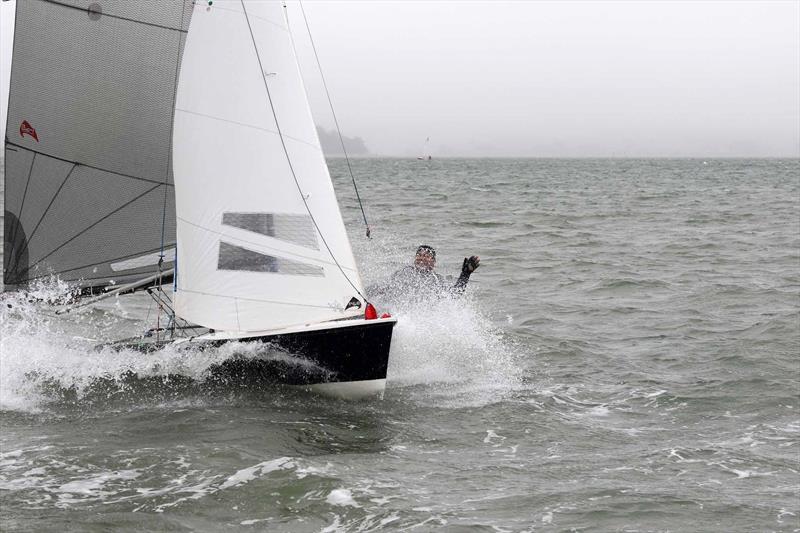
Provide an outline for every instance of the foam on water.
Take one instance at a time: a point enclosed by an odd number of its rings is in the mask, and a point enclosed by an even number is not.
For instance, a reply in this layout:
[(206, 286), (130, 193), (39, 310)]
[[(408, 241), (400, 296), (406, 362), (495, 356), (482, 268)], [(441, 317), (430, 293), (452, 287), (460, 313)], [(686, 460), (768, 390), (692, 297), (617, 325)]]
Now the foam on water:
[[(28, 504), (35, 506), (53, 504), (60, 508), (73, 508), (77, 505), (110, 504), (129, 502), (141, 509), (160, 512), (190, 500), (199, 500), (212, 495), (238, 491), (245, 484), (266, 478), (283, 470), (290, 478), (303, 479), (315, 467), (312, 463), (300, 468), (298, 459), (287, 457), (268, 460), (228, 475), (210, 474), (196, 465), (183, 461), (179, 463), (142, 462), (140, 455), (146, 455), (149, 450), (139, 450), (127, 457), (130, 463), (139, 463), (141, 467), (109, 470), (99, 465), (65, 464), (65, 459), (45, 452), (46, 447), (32, 447), (13, 453), (13, 459), (0, 470), (0, 490), (13, 491), (25, 491), (29, 496)], [(333, 499), (332, 505), (343, 506), (356, 505), (346, 488), (332, 491), (328, 497)], [(312, 498), (324, 501), (325, 495), (315, 493)], [(168, 476), (161, 475), (165, 469), (170, 472)]]
[[(59, 282), (46, 287), (38, 286), (35, 293), (28, 292), (6, 293), (1, 313), (2, 325), (2, 343), (0, 349), (0, 410), (37, 411), (45, 404), (67, 395), (78, 400), (100, 383), (106, 386), (108, 397), (128, 388), (137, 380), (158, 378), (166, 388), (170, 386), (170, 379), (175, 376), (200, 381), (208, 377), (211, 367), (233, 357), (264, 357), (262, 346), (233, 342), (214, 349), (194, 349), (183, 346), (167, 346), (163, 349), (147, 354), (131, 350), (116, 350), (109, 347), (96, 350), (97, 339), (113, 335), (119, 320), (106, 320), (107, 312), (100, 315), (89, 313), (66, 316), (53, 315), (52, 302), (64, 302), (68, 293), (67, 287)], [(112, 331), (98, 331), (88, 339), (83, 329), (100, 328), (101, 324)], [(275, 352), (272, 357), (286, 359), (286, 354)], [(118, 302), (112, 308), (123, 307), (122, 315), (127, 315), (123, 305)], [(141, 331), (148, 326), (141, 317)]]
[[(35, 411), (66, 393), (79, 400), (101, 381), (113, 385), (108, 395), (128, 388), (132, 380), (176, 376), (200, 381), (208, 377), (210, 368), (232, 357), (263, 357), (263, 348), (253, 344), (229, 343), (217, 348), (195, 349), (189, 346), (172, 346), (147, 354), (130, 350), (94, 349), (99, 340), (121, 338), (120, 331), (143, 331), (152, 325), (152, 318), (137, 302), (121, 297), (96, 308), (69, 315), (55, 316), (53, 305), (67, 302), (72, 295), (69, 286), (55, 278), (36, 285), (31, 291), (5, 293), (1, 312), (2, 328), (2, 349), (0, 353), (0, 410)], [(447, 295), (426, 300), (401, 298), (384, 305), (399, 319), (394, 332), (388, 375), (388, 388), (422, 385), (426, 401), (437, 395), (444, 404), (482, 404), (493, 401), (518, 386), (520, 373), (515, 349), (477, 308), (475, 300), (468, 295)], [(292, 356), (277, 352), (269, 357), (285, 359)], [(305, 360), (293, 359), (299, 365)]]
[(260, 463), (254, 466), (243, 469), (230, 476), (219, 488), (222, 490), (244, 484), (255, 479), (260, 476), (276, 470), (292, 468), (296, 468), (296, 463), (287, 457), (277, 459)]
[(350, 490), (343, 488), (339, 488), (330, 492), (326, 498), (326, 502), (332, 505), (339, 506), (343, 506), (360, 507), (353, 498), (352, 493)]
[[(505, 394), (521, 387), (521, 366), (518, 360), (524, 356), (523, 350), (506, 337), (487, 315), (492, 309), (481, 309), (475, 294), (481, 290), (474, 280), (481, 278), (480, 270), (474, 275), (465, 294), (456, 294), (445, 291), (434, 293), (420, 293), (415, 286), (393, 286), (382, 293), (376, 287), (384, 286), (394, 273), (412, 260), (415, 245), (409, 246), (414, 241), (398, 233), (384, 233), (362, 249), (361, 269), (368, 281), (368, 297), (374, 297), (380, 311), (389, 310), (398, 320), (393, 335), (387, 387), (405, 387), (421, 385), (426, 401), (436, 396), (440, 405), (478, 405), (498, 400)], [(436, 270), (445, 274), (451, 273), (452, 267), (438, 265)]]
[(389, 372), (392, 383), (405, 385), (420, 384), (452, 385), (469, 383), (477, 389), (509, 390), (516, 386), (519, 376), (519, 369), (515, 362), (515, 351), (510, 342), (505, 342), (498, 331), (475, 309), (474, 301), (466, 298), (447, 297), (439, 299), (402, 306), (395, 313), (398, 323), (395, 329)]

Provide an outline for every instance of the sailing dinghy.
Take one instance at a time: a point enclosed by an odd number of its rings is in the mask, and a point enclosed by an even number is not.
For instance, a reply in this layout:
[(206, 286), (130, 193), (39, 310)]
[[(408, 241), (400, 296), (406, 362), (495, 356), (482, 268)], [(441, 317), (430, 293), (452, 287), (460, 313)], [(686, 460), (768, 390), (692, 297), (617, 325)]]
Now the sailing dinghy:
[[(233, 342), (264, 346), (264, 356), (228, 359), (214, 370), (238, 382), (278, 381), (351, 397), (383, 392), (395, 318), (380, 316), (367, 301), (313, 121), (281, 2), (273, 1), (96, 2), (39, 0), (18, 3), (6, 152), (5, 280), (19, 286), (53, 272), (87, 290), (117, 287), (105, 296), (145, 287), (168, 318), (143, 337), (114, 343), (115, 347), (148, 351), (170, 346), (202, 349)], [(55, 25), (75, 47), (61, 46), (59, 36), (36, 35)], [(173, 280), (173, 298), (161, 288), (167, 277)], [(53, 70), (32, 68), (44, 57)], [(62, 84), (70, 94), (57, 97)], [(26, 122), (36, 135), (25, 134)]]
[(428, 148), (430, 137), (427, 137), (423, 148), (422, 153), (426, 155), (416, 157), (418, 161), (419, 160), (428, 160), (428, 161), (432, 160), (432, 156), (430, 154), (429, 148)]

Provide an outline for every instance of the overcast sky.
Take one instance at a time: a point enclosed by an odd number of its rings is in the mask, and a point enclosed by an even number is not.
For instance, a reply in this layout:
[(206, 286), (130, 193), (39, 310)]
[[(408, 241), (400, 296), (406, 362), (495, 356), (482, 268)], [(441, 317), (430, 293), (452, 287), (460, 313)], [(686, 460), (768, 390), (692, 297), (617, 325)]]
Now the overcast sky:
[[(800, 156), (800, 1), (768, 2), (567, 2), (367, 1), (305, 0), (304, 5), (344, 135), (361, 136), (372, 153), (398, 156), (421, 155), (427, 136), (432, 156), (700, 156)], [(289, 17), (317, 123), (327, 128), (333, 125), (298, 5), (289, 1)], [(14, 1), (1, 3), (3, 107), (6, 99)]]

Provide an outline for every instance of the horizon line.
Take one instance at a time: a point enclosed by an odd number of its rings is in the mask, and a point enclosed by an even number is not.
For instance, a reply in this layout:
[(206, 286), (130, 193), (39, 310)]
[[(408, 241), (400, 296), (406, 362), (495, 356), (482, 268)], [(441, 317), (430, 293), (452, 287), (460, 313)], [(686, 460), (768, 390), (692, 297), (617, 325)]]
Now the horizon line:
[[(455, 159), (573, 159), (577, 160), (586, 159), (602, 159), (625, 160), (648, 159), (695, 160), (740, 160), (744, 159), (779, 160), (800, 160), (800, 154), (794, 155), (745, 155), (723, 156), (683, 155), (633, 155), (619, 156), (611, 155), (561, 156), (526, 155), (453, 155), (434, 157), (430, 161), (446, 159), (450, 160)], [(429, 160), (425, 159), (419, 160), (417, 156), (403, 155), (368, 154), (349, 155), (339, 154), (324, 154), (326, 158), (335, 159), (406, 159), (424, 162)]]

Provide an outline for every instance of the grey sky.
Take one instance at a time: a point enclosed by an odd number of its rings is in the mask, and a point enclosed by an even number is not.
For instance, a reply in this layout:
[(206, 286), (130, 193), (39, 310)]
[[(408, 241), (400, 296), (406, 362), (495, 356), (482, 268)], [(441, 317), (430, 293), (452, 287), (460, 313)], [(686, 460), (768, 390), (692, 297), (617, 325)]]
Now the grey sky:
[[(373, 154), (419, 156), (428, 135), (433, 156), (800, 156), (800, 2), (614, 2), (316, 1), (303, 2), (344, 134), (363, 137)], [(333, 126), (298, 5), (289, 1), (289, 17), (317, 122), (328, 129)], [(14, 2), (1, 3), (3, 56), (10, 54), (8, 14)]]

